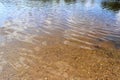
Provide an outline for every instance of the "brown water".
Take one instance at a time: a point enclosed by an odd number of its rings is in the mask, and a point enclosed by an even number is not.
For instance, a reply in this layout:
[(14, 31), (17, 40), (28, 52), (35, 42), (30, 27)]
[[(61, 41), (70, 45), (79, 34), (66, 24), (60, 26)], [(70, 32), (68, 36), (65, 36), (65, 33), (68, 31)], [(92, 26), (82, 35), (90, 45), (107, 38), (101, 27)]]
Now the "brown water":
[(120, 44), (120, 2), (118, 1), (96, 0), (39, 0), (2, 0), (0, 3), (0, 80), (90, 80), (100, 80), (98, 79), (119, 80), (120, 78), (120, 67), (119, 63), (120, 55), (120, 50), (119, 52)]

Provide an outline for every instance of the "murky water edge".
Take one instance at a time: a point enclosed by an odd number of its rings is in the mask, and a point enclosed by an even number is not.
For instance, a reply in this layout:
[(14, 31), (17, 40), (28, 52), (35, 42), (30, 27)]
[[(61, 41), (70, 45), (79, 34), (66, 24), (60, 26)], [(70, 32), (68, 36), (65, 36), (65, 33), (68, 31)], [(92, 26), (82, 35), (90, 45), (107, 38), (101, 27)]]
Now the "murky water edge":
[[(103, 0), (89, 0), (84, 1), (70, 0), (42, 1), (30, 1), (25, 0), (17, 1), (4, 0), (0, 2), (0, 18), (1, 16), (0, 25), (0, 80), (99, 80), (97, 79), (120, 80), (120, 35), (119, 31), (120, 13), (119, 8), (110, 7), (111, 1), (110, 3)], [(113, 6), (116, 3), (112, 3)]]

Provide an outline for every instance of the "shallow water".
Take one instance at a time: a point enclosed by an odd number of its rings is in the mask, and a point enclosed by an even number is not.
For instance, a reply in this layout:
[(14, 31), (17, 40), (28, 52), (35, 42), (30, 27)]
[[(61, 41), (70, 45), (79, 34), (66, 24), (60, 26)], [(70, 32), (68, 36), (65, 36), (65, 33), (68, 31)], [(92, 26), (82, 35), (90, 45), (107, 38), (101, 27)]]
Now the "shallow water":
[(4, 1), (0, 1), (0, 26), (2, 31), (1, 32), (7, 34), (5, 35), (0, 35), (0, 41), (1, 43), (5, 43), (14, 40), (12, 39), (16, 39), (20, 41), (25, 41), (29, 42), (35, 41), (37, 40), (33, 39), (36, 36), (45, 34), (52, 35), (55, 33), (59, 33), (60, 35), (56, 34), (60, 37), (64, 39), (62, 42), (69, 45), (75, 45), (83, 48), (92, 49), (96, 46), (98, 46), (99, 41), (109, 41), (114, 42), (118, 49), (119, 45), (120, 33), (120, 9), (119, 2), (113, 2), (101, 0), (84, 0), (86, 1), (78, 0), (56, 0), (52, 1), (48, 0), (21, 0), (13, 0), (15, 1), (9, 0), (2, 0)]
[[(69, 79), (70, 80), (80, 80), (83, 78), (76, 77), (79, 73), (75, 72), (77, 71), (76, 67), (75, 69), (70, 65), (72, 61), (73, 55), (77, 57), (81, 56), (85, 57), (86, 65), (89, 67), (89, 57), (92, 64), (95, 60), (99, 62), (104, 60), (93, 54), (86, 56), (90, 49), (90, 54), (92, 49), (94, 51), (99, 50), (103, 49), (107, 50), (112, 49), (116, 51), (112, 53), (107, 51), (107, 56), (116, 58), (116, 53), (118, 56), (119, 52), (115, 50), (119, 50), (120, 46), (120, 1), (94, 0), (0, 0), (0, 75), (0, 80), (6, 80), (10, 79), (11, 80), (25, 80), (47, 80), (46, 76), (50, 77), (50, 80), (58, 80), (58, 78), (61, 80)], [(77, 66), (78, 62), (73, 61), (76, 65), (78, 68), (80, 65)], [(88, 76), (83, 76), (84, 78), (86, 80)], [(95, 53), (101, 53), (101, 50)], [(83, 71), (83, 75), (87, 72)], [(84, 55), (79, 53), (85, 53), (85, 56)], [(80, 51), (83, 49), (86, 51)], [(82, 72), (80, 72), (81, 76), (82, 76)], [(94, 75), (93, 78), (96, 79)], [(117, 59), (119, 58), (117, 55)], [(93, 80), (95, 79), (90, 78)], [(85, 61), (80, 61), (83, 62)], [(118, 67), (120, 66), (115, 66)], [(114, 68), (117, 69), (119, 68)], [(112, 76), (107, 76), (110, 77)], [(108, 78), (103, 78), (106, 79)]]

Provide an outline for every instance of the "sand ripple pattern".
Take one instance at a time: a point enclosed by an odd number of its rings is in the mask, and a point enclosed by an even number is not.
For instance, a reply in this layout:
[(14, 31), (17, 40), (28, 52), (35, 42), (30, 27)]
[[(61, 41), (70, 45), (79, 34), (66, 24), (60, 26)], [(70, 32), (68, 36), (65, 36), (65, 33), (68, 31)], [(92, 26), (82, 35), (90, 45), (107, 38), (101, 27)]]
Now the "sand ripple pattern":
[(103, 29), (99, 27), (100, 28), (94, 27), (81, 27), (82, 25), (78, 26), (70, 26), (70, 29), (66, 30), (65, 31), (64, 37), (66, 40), (65, 39), (64, 44), (73, 45), (77, 47), (83, 48), (86, 49), (94, 50), (94, 49), (102, 47), (99, 43), (103, 42), (107, 42), (108, 41), (113, 42), (115, 43), (120, 41), (120, 38), (119, 33), (115, 32), (111, 30), (109, 30)]

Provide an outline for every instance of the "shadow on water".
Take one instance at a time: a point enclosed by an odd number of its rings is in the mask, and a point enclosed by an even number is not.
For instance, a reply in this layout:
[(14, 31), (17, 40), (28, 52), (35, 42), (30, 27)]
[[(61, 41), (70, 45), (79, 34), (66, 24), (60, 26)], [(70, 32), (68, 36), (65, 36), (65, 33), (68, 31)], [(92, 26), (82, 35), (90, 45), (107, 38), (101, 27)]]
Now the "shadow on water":
[(65, 3), (70, 4), (76, 3), (76, 0), (64, 0)]
[(50, 4), (54, 3), (58, 3), (59, 5), (60, 1), (67, 3), (65, 4), (72, 4), (76, 3), (77, 0), (31, 0), (29, 1), (36, 2), (36, 1), (39, 2), (37, 1), (44, 3), (52, 3)]
[[(53, 3), (59, 3), (61, 1), (59, 0), (39, 0), (37, 1), (41, 1), (43, 3), (48, 3), (46, 2)], [(32, 0), (32, 1), (36, 1), (37, 0)]]
[(105, 8), (109, 10), (115, 11), (115, 12), (120, 10), (120, 0), (116, 0), (112, 1), (104, 1), (101, 3), (103, 8)]

